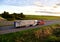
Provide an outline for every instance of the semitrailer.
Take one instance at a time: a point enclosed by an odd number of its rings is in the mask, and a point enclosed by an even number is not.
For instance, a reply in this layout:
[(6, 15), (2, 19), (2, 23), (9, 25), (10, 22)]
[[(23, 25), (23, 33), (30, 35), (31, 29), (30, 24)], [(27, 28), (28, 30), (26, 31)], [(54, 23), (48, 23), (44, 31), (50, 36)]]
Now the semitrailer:
[(20, 27), (24, 27), (33, 26), (40, 25), (44, 25), (45, 23), (45, 21), (41, 20), (16, 20), (14, 23), (14, 27), (19, 28)]
[(14, 23), (14, 24), (16, 28), (19, 27), (24, 27), (33, 26), (37, 25), (37, 22), (39, 21), (35, 20), (16, 20)]

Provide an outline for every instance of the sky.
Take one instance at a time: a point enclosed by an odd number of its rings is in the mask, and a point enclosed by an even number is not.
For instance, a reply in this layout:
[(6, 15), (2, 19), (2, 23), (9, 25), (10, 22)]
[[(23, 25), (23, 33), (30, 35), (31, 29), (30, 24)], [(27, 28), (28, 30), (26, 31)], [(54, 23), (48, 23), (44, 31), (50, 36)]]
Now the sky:
[[(45, 10), (50, 12), (58, 12), (59, 14), (60, 10), (59, 6), (60, 8), (60, 0), (0, 0), (0, 13), (2, 13), (4, 11), (8, 11), (10, 13), (14, 13), (14, 12), (18, 13), (23, 12), (24, 14), (31, 15), (40, 15), (45, 14), (46, 15), (46, 11), (45, 13), (41, 13), (40, 11), (45, 11)], [(47, 13), (47, 14), (51, 14), (49, 13)], [(38, 11), (39, 11), (39, 12), (35, 12)], [(57, 5), (58, 3), (59, 5)], [(54, 14), (56, 13), (52, 13)], [(54, 8), (55, 7), (57, 8)]]

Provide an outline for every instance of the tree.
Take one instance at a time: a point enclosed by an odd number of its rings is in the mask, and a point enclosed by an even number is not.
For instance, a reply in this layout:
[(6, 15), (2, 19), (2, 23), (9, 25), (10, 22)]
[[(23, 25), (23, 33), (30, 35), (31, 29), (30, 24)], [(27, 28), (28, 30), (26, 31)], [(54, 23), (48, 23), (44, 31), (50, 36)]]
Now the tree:
[(18, 20), (21, 20), (25, 18), (25, 15), (22, 13), (16, 14), (18, 13), (13, 13), (14, 18)]
[(14, 20), (14, 19), (13, 15), (9, 14), (9, 12), (4, 11), (1, 16), (6, 19), (9, 20)]
[(9, 16), (9, 12), (4, 11), (2, 14), (3, 19), (4, 18), (8, 18)]
[(25, 15), (22, 13), (20, 13), (21, 18), (25, 18)]
[(22, 19), (20, 14), (14, 13), (13, 12), (13, 17), (17, 20), (21, 20)]
[(22, 13), (18, 14), (18, 13), (9, 14), (9, 12), (4, 11), (1, 15), (2, 17), (8, 20), (21, 20), (25, 18), (25, 15)]

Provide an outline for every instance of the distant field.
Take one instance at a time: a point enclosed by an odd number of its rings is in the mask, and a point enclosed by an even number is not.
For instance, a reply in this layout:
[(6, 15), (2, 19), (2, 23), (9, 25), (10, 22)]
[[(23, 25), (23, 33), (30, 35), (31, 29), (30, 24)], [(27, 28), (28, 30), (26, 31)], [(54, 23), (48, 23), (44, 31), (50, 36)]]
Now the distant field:
[(59, 16), (46, 16), (34, 15), (24, 15), (27, 17), (23, 18), (23, 20), (27, 19), (25, 20), (37, 20), (35, 19), (40, 20), (40, 19), (47, 20), (59, 20), (60, 18)]
[(59, 20), (60, 18), (60, 17), (56, 16), (44, 16), (32, 15), (26, 15), (26, 18), (24, 19), (36, 19), (41, 20), (39, 19), (50, 20)]
[(1, 35), (0, 36), (0, 42), (59, 42), (60, 40), (60, 27), (59, 29), (60, 25), (60, 24), (52, 24), (54, 25), (50, 25), (38, 28), (25, 30), (23, 31), (12, 33)]

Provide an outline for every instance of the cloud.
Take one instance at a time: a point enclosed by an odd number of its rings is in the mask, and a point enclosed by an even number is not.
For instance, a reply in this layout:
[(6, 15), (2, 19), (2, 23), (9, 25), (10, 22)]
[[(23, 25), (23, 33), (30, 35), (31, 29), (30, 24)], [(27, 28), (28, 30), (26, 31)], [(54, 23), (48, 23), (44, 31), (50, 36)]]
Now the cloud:
[(59, 2), (59, 0), (35, 0), (35, 4), (37, 5), (48, 6), (52, 6)]
[[(45, 15), (50, 14), (49, 12), (60, 12), (60, 8), (53, 9), (52, 7), (38, 7), (33, 5), (32, 6), (25, 6), (23, 7), (23, 6), (9, 6), (9, 5), (3, 5), (0, 7), (0, 12), (2, 13), (3, 11), (6, 11), (10, 13), (14, 13), (15, 12), (15, 13), (20, 13), (20, 12), (23, 12), (24, 14), (27, 14), (27, 15), (42, 15), (45, 14)], [(36, 12), (36, 11), (44, 11), (44, 13), (43, 12)], [(51, 10), (52, 8), (53, 10)], [(47, 12), (48, 12), (48, 13)], [(52, 14), (52, 13), (51, 14)], [(53, 14), (54, 14), (54, 13)]]
[(33, 14), (36, 12), (34, 11), (39, 9), (35, 6), (23, 6), (25, 7), (21, 6), (12, 6), (6, 5), (2, 5), (0, 8), (1, 9), (0, 12), (6, 11), (12, 13), (17, 12), (15, 13), (19, 13), (22, 12), (26, 14), (28, 13), (31, 14), (29, 13)]
[[(16, 13), (20, 13), (20, 12), (23, 12), (24, 14), (27, 14), (27, 15), (48, 15), (49, 13), (48, 14), (47, 13), (40, 13), (40, 12), (36, 12), (36, 11), (47, 11), (47, 12), (60, 12), (60, 7), (57, 8), (53, 8), (53, 6), (44, 6), (44, 5), (48, 4), (46, 2), (48, 2), (47, 0), (46, 0), (43, 2), (42, 0), (36, 0), (31, 2), (31, 0), (30, 1), (28, 0), (27, 1), (25, 0), (25, 1), (21, 1), (21, 0), (19, 0), (17, 1), (17, 0), (5, 0), (3, 4), (5, 3), (5, 4), (8, 4), (8, 5), (0, 5), (0, 12), (7, 11), (11, 13), (17, 12)], [(27, 3), (30, 3), (30, 4), (26, 5)], [(50, 4), (53, 1), (49, 2)], [(20, 6), (20, 5), (23, 5), (23, 6)], [(44, 4), (45, 2), (46, 4)], [(43, 6), (43, 7), (40, 7)], [(23, 3), (23, 2), (25, 2)], [(28, 2), (26, 3), (26, 2)], [(30, 5), (30, 4), (32, 4)], [(55, 2), (54, 2), (55, 3)], [(25, 3), (26, 3), (26, 4)], [(25, 4), (25, 5), (24, 4)], [(34, 4), (35, 4), (35, 5)], [(54, 5), (54, 4), (53, 4)]]
[(42, 0), (35, 0), (33, 4), (34, 5), (40, 7), (44, 6), (43, 5), (40, 1)]

